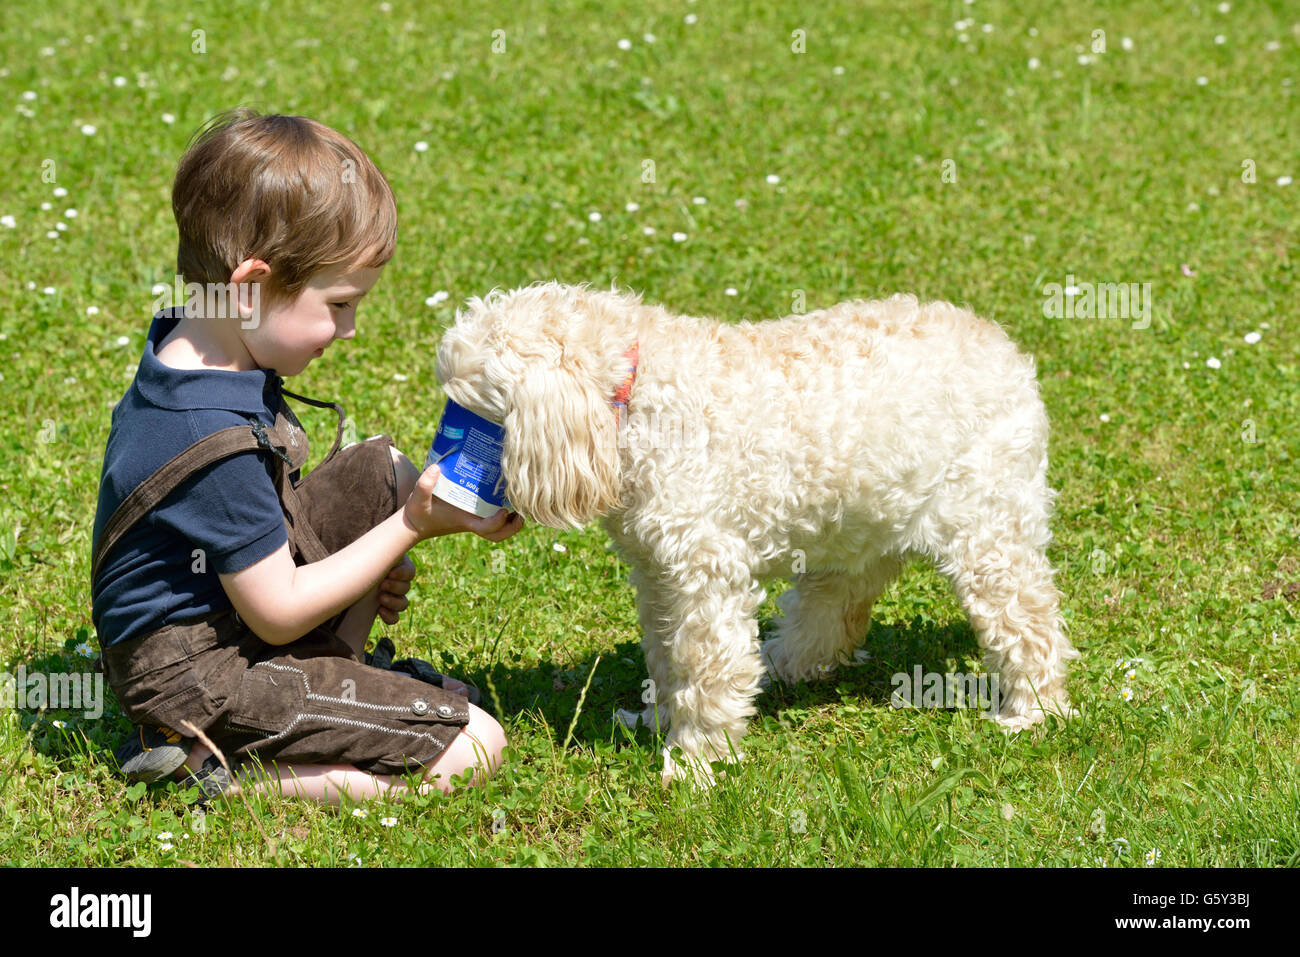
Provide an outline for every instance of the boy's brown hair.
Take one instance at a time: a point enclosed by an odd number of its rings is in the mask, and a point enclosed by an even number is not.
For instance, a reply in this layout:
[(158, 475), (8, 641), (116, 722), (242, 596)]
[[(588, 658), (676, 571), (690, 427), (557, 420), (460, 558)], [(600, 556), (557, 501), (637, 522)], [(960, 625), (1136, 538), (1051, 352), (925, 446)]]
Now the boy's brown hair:
[(179, 234), (177, 269), (186, 282), (227, 284), (239, 263), (248, 258), (262, 259), (272, 267), (271, 279), (261, 283), (261, 306), (265, 312), (295, 299), (315, 271), (342, 263), (352, 266), (379, 267), (391, 260), (396, 243), (396, 208), (391, 186), (362, 149), (347, 138), (323, 124), (302, 116), (264, 115), (243, 106), (215, 116), (194, 134), (180, 163), (173, 186), (172, 203)]

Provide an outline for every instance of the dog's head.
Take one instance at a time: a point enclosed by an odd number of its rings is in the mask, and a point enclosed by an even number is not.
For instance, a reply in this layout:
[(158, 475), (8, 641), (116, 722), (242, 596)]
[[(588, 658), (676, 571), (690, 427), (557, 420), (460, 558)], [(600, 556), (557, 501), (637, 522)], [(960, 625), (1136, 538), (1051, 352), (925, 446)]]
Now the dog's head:
[(618, 417), (610, 401), (630, 369), (625, 353), (635, 337), (635, 297), (549, 283), (470, 299), (437, 349), (437, 377), (450, 400), (505, 427), (503, 473), (511, 506), (530, 521), (556, 528), (578, 528), (619, 504), (620, 464), (618, 448)]

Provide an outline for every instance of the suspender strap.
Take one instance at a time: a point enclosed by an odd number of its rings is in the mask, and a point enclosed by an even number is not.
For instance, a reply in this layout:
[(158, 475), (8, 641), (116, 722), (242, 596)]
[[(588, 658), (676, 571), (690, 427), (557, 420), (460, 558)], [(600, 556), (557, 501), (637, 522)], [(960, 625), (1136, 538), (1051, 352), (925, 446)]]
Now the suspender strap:
[(105, 558), (124, 534), (186, 479), (203, 468), (236, 453), (263, 447), (272, 448), (264, 432), (259, 437), (251, 426), (232, 426), (212, 434), (196, 442), (172, 458), (132, 491), (116, 510), (103, 529), (92, 559), (91, 580), (93, 584)]

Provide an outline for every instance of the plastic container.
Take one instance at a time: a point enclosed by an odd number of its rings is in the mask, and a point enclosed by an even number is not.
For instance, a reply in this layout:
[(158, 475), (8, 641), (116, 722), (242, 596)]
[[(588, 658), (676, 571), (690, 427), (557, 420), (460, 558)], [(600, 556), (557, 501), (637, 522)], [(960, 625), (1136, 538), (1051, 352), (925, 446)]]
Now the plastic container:
[(440, 474), (432, 494), (456, 507), (481, 517), (489, 517), (502, 508), (509, 509), (501, 466), (505, 432), (504, 428), (460, 406), (448, 399), (424, 467), (438, 463)]

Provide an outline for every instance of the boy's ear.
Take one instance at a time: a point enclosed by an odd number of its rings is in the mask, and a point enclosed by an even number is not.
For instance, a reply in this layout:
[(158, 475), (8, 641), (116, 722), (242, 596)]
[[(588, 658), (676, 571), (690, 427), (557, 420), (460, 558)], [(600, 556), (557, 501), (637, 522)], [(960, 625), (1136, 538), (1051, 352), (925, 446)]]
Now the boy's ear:
[(261, 320), (262, 283), (271, 276), (271, 270), (268, 264), (259, 259), (247, 259), (239, 264), (231, 276), (231, 282), (238, 290), (238, 308), (242, 329), (256, 329)]

